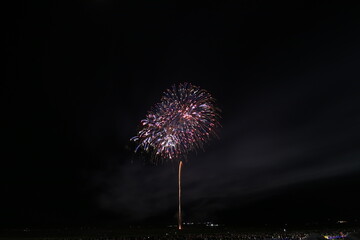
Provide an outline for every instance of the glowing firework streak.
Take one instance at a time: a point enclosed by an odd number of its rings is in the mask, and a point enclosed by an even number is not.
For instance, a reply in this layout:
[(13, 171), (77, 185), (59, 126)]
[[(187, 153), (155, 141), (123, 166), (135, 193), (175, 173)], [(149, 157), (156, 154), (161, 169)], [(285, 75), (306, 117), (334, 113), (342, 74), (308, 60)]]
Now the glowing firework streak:
[(182, 161), (179, 161), (178, 178), (178, 212), (179, 210), (178, 217), (178, 229), (180, 230), (182, 229), (182, 225), (181, 208), (181, 177), (182, 163), (183, 165)]
[(182, 83), (177, 86), (173, 84), (172, 88), (165, 91), (160, 103), (156, 104), (147, 114), (145, 119), (141, 120), (142, 128), (135, 137), (130, 139), (138, 143), (135, 151), (141, 148), (148, 152), (154, 152), (154, 160), (163, 159), (179, 159), (179, 171), (178, 176), (179, 200), (178, 229), (182, 230), (181, 205), (181, 173), (182, 163), (181, 159), (193, 150), (199, 149), (203, 149), (205, 143), (209, 140), (212, 135), (216, 135), (214, 130), (220, 125), (218, 121), (220, 109), (215, 107), (215, 100), (207, 91), (189, 83)]

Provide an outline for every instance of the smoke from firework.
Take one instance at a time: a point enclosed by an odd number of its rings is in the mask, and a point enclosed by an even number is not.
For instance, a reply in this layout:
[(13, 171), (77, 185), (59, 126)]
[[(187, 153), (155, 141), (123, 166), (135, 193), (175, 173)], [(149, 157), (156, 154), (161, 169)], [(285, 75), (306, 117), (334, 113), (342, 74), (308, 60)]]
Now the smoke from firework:
[(202, 148), (204, 144), (210, 139), (211, 135), (215, 134), (214, 130), (219, 126), (218, 119), (220, 110), (214, 106), (215, 100), (207, 91), (200, 88), (189, 83), (184, 83), (177, 86), (173, 85), (171, 89), (166, 90), (162, 98), (160, 103), (156, 104), (152, 110), (148, 112), (145, 119), (141, 120), (142, 128), (134, 138), (130, 139), (139, 143), (136, 150), (141, 147), (146, 151), (153, 151), (157, 157), (165, 159), (171, 159), (178, 158), (185, 155), (189, 152), (196, 149)]

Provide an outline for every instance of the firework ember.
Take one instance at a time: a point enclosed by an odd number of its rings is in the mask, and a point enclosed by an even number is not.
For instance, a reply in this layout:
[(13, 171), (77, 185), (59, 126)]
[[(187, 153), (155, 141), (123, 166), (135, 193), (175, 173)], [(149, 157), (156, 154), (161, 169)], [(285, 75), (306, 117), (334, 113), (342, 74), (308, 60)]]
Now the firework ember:
[(173, 85), (171, 89), (166, 90), (161, 100), (146, 116), (141, 122), (143, 127), (134, 138), (130, 139), (139, 143), (136, 150), (141, 147), (146, 151), (153, 151), (158, 158), (165, 159), (173, 159), (182, 157), (191, 151), (201, 148), (215, 133), (214, 131), (218, 126), (219, 109), (214, 106), (215, 101), (207, 91), (188, 83), (184, 83), (177, 86)]

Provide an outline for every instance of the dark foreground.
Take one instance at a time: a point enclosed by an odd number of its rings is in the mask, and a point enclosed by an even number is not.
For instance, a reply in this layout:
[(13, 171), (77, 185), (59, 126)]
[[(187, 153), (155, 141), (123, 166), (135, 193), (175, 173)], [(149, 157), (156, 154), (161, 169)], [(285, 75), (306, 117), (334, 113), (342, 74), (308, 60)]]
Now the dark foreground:
[(176, 240), (229, 240), (233, 239), (238, 240), (242, 239), (247, 240), (265, 239), (280, 240), (325, 239), (345, 239), (360, 240), (360, 227), (342, 228), (328, 228), (299, 230), (283, 229), (243, 229), (226, 227), (206, 228), (189, 227), (184, 230), (180, 231), (173, 227), (169, 228), (147, 228), (133, 227), (125, 229), (107, 229), (85, 228), (71, 229), (67, 228), (55, 229), (4, 229), (0, 230), (0, 240), (8, 239), (21, 240), (19, 239), (34, 240), (102, 240), (161, 240), (165, 239)]

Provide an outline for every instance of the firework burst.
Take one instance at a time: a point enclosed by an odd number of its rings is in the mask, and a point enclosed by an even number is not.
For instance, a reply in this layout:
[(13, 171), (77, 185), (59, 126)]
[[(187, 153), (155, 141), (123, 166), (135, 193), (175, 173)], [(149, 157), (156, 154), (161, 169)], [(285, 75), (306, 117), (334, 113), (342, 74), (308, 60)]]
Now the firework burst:
[[(215, 130), (219, 125), (218, 120), (220, 110), (214, 106), (215, 101), (207, 91), (188, 83), (184, 83), (177, 86), (173, 85), (171, 89), (166, 90), (163, 97), (161, 99), (160, 103), (156, 104), (152, 110), (148, 112), (145, 119), (141, 121), (142, 127), (137, 136), (130, 139), (139, 143), (135, 151), (141, 147), (146, 151), (153, 151), (157, 157), (161, 159), (175, 159), (186, 156), (190, 151), (202, 148), (205, 143), (210, 139), (211, 135), (215, 135)], [(181, 191), (181, 185), (182, 159), (179, 160), (178, 183), (178, 229), (182, 230)]]
[(145, 119), (141, 121), (142, 127), (136, 136), (130, 139), (138, 143), (136, 151), (141, 147), (146, 151), (150, 151), (154, 152), (155, 156), (164, 159), (175, 159), (184, 156), (192, 150), (202, 149), (204, 144), (209, 140), (212, 135), (216, 135), (214, 130), (219, 126), (218, 120), (220, 110), (214, 106), (215, 100), (207, 91), (200, 88), (189, 83), (182, 83), (177, 86), (173, 85), (171, 89), (166, 90), (160, 102), (154, 106), (152, 110), (148, 112)]

